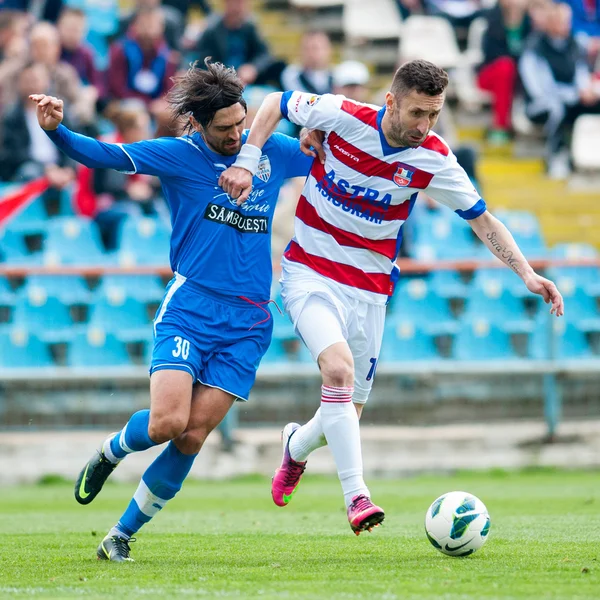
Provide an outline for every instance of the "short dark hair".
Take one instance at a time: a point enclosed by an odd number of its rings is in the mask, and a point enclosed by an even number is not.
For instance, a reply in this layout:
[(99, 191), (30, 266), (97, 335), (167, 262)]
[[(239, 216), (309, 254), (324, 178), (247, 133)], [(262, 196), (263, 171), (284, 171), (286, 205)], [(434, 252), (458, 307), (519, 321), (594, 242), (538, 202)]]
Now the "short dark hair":
[(168, 94), (168, 100), (172, 108), (173, 115), (176, 119), (187, 116), (192, 115), (202, 127), (207, 127), (212, 121), (217, 111), (239, 103), (247, 110), (246, 102), (242, 96), (244, 85), (233, 68), (229, 68), (221, 63), (212, 63), (208, 57), (204, 62), (206, 70), (198, 68), (198, 61), (192, 64), (186, 73), (174, 79), (175, 85)]
[(395, 96), (404, 96), (414, 90), (421, 94), (425, 94), (429, 96), (437, 96), (443, 93), (448, 85), (449, 80), (448, 75), (445, 71), (429, 61), (421, 60), (413, 60), (402, 65), (396, 72), (393, 79), (390, 91)]

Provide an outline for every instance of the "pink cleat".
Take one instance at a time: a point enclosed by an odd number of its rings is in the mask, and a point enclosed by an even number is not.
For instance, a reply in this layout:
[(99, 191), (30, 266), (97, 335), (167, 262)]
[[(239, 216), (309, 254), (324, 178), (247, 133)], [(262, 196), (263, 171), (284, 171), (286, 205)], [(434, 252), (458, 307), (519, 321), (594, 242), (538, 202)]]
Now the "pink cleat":
[(272, 497), (275, 504), (282, 507), (287, 505), (291, 500), (296, 490), (306, 466), (306, 461), (302, 462), (296, 462), (291, 458), (289, 450), (289, 442), (291, 435), (301, 426), (297, 423), (288, 423), (284, 428), (282, 432), (283, 452), (283, 457), (281, 465), (276, 471), (272, 481)]
[(350, 525), (352, 529), (357, 536), (363, 531), (372, 531), (373, 528), (378, 526), (384, 521), (384, 513), (383, 509), (373, 504), (367, 496), (361, 494), (353, 498), (347, 512)]

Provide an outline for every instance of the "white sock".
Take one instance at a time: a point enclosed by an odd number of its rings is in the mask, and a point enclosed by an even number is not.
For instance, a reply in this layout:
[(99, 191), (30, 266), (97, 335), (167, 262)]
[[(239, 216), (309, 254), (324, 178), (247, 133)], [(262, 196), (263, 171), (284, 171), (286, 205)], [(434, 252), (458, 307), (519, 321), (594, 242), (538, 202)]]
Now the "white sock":
[(328, 444), (324, 435), (321, 420), (321, 409), (319, 408), (312, 419), (294, 432), (290, 439), (289, 448), (290, 454), (292, 459), (298, 462), (304, 462), (313, 451)]
[(130, 536), (126, 534), (119, 529), (118, 528), (116, 524), (108, 533), (107, 536), (115, 536), (123, 538), (129, 541), (130, 537)]
[(322, 386), (321, 413), (322, 428), (328, 444), (333, 454), (347, 507), (356, 495), (364, 494), (370, 496), (369, 491), (363, 479), (363, 469), (358, 415), (352, 401), (353, 387), (344, 387)]
[(117, 458), (114, 454), (111, 449), (111, 440), (114, 438), (115, 434), (111, 434), (104, 442), (102, 447), (102, 451), (105, 456), (110, 462), (114, 464), (118, 464), (122, 459)]

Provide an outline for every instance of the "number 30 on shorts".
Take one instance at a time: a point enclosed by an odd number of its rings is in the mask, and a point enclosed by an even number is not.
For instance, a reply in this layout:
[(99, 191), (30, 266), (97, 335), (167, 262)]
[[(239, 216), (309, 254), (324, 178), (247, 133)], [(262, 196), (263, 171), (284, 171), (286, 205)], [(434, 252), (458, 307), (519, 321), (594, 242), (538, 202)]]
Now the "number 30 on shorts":
[(188, 359), (190, 348), (190, 342), (186, 339), (185, 339), (180, 336), (175, 336), (174, 340), (176, 347), (172, 352), (173, 357), (177, 358), (181, 356), (184, 360)]

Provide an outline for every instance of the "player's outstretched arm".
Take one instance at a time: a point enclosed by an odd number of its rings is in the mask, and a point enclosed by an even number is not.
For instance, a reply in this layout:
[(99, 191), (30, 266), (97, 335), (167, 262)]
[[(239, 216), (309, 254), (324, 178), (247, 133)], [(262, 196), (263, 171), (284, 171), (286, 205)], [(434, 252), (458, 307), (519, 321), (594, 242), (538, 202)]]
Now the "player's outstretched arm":
[(529, 290), (533, 293), (541, 295), (546, 303), (551, 304), (550, 312), (558, 317), (564, 315), (564, 301), (555, 284), (551, 281), (537, 274), (525, 258), (507, 227), (487, 211), (478, 217), (468, 221), (475, 233), (489, 249), (489, 250), (517, 274), (522, 279)]
[(221, 174), (218, 184), (233, 199), (237, 199), (237, 204), (241, 205), (245, 202), (252, 190), (252, 179), (258, 168), (263, 146), (276, 129), (282, 117), (280, 106), (282, 95), (280, 91), (268, 95), (260, 107), (252, 124), (248, 137), (239, 154), (234, 165)]
[(62, 124), (63, 118), (63, 101), (55, 97), (42, 94), (29, 95), (29, 99), (37, 105), (36, 112), (39, 125), (45, 130), (48, 136), (59, 149), (72, 159), (90, 168), (110, 168), (126, 172), (135, 170), (134, 166), (124, 150), (116, 144), (109, 144), (72, 132)]

